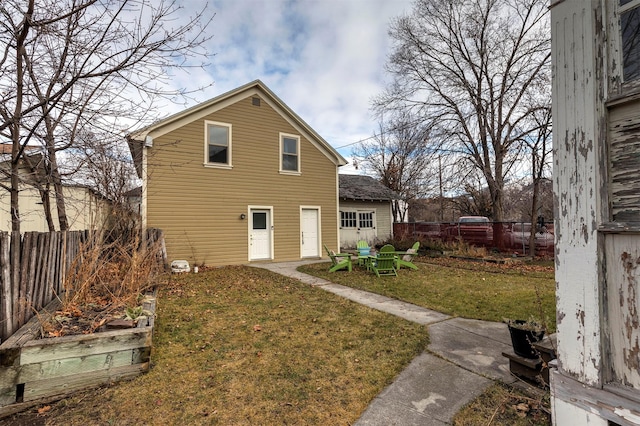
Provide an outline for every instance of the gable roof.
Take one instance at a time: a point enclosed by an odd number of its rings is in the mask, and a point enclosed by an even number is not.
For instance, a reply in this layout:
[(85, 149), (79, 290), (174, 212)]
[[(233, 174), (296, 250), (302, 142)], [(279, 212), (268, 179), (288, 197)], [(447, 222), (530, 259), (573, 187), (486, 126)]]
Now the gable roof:
[(344, 199), (367, 201), (388, 201), (396, 199), (401, 199), (401, 196), (394, 191), (386, 187), (377, 180), (369, 176), (361, 175), (353, 175), (339, 174), (339, 198)]
[(131, 133), (126, 136), (139, 177), (141, 173), (142, 146), (152, 146), (153, 139), (168, 133), (193, 121), (197, 120), (246, 98), (253, 95), (258, 95), (288, 122), (302, 134), (318, 149), (337, 166), (347, 165), (347, 161), (326, 141), (268, 88), (259, 80), (255, 80), (249, 83), (180, 112), (160, 120), (148, 126)]

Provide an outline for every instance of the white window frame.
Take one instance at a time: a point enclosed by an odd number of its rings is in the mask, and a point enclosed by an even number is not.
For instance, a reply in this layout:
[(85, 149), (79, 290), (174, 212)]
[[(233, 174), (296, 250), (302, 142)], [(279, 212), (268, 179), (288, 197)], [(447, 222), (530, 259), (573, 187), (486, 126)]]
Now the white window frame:
[[(218, 122), (216, 121), (204, 120), (204, 166), (213, 168), (232, 169), (232, 139), (233, 141), (232, 132), (232, 125), (229, 123)], [(228, 131), (228, 148), (227, 163), (221, 163), (209, 162), (209, 126), (227, 127)]]
[[(281, 174), (294, 175), (301, 175), (301, 164), (300, 141), (300, 136), (292, 134), (285, 133), (279, 132), (279, 171)], [(292, 139), (296, 140), (297, 167), (297, 171), (289, 170), (285, 170), (283, 167), (284, 143), (284, 138)]]

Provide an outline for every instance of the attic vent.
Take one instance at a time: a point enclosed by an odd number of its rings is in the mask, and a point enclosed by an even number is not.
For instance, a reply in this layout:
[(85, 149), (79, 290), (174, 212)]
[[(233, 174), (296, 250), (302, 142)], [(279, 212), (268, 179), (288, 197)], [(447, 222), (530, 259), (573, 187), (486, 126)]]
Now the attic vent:
[(260, 106), (261, 104), (261, 99), (256, 97), (253, 97), (252, 100), (252, 105), (256, 106)]

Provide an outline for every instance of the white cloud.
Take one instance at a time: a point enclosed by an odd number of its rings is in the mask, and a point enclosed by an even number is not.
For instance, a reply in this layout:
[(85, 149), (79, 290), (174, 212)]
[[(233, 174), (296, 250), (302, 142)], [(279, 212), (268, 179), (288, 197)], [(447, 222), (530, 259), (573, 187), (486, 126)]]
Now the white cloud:
[[(212, 37), (207, 50), (215, 54), (206, 70), (190, 69), (188, 74), (174, 76), (174, 84), (191, 89), (214, 81), (214, 86), (198, 97), (197, 101), (203, 101), (259, 78), (334, 147), (340, 147), (369, 137), (376, 129), (376, 124), (370, 113), (370, 100), (383, 90), (385, 81), (384, 66), (389, 49), (388, 27), (391, 19), (409, 11), (411, 7), (411, 0), (216, 0), (207, 4), (217, 13), (207, 30)], [(346, 158), (351, 151), (350, 147), (339, 150)]]

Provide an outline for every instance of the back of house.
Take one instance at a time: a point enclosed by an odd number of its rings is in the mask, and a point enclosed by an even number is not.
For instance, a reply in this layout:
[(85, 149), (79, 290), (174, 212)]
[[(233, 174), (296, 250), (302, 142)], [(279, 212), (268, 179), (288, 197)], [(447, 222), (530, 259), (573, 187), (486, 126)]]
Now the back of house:
[(129, 143), (139, 173), (143, 179), (141, 210), (144, 226), (163, 229), (169, 259), (184, 259), (193, 264), (210, 266), (246, 263), (252, 261), (284, 261), (322, 257), (322, 244), (338, 248), (338, 167), (347, 163), (340, 155), (260, 81), (255, 81), (169, 118), (129, 136)]

